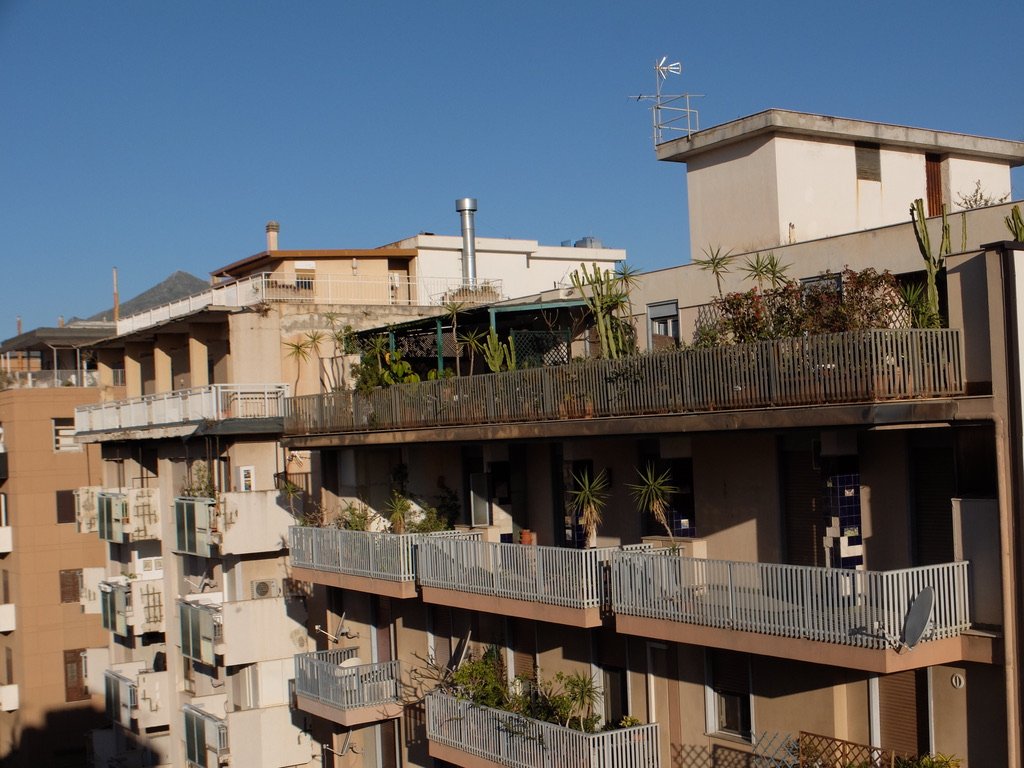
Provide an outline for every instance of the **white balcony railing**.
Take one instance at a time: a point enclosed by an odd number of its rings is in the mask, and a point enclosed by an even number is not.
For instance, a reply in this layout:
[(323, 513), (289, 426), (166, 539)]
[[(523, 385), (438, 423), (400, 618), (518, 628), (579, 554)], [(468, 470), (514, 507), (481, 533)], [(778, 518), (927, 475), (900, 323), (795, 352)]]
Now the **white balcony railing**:
[(297, 693), (337, 709), (349, 709), (389, 704), (398, 701), (399, 693), (400, 662), (396, 660), (387, 662), (363, 664), (359, 662), (356, 647), (295, 655), (295, 684)]
[(15, 630), (17, 625), (16, 620), (16, 608), (14, 603), (4, 603), (0, 605), (0, 633), (7, 633)]
[(890, 571), (867, 571), (679, 557), (664, 549), (653, 553), (616, 553), (612, 563), (613, 612), (620, 614), (861, 647), (883, 649), (899, 644), (909, 607), (926, 586), (935, 590), (935, 600), (925, 641), (956, 637), (970, 627), (968, 597), (968, 562), (960, 562)]
[(6, 685), (0, 685), (0, 711), (8, 712), (15, 711), (19, 708), (19, 688), (17, 684), (10, 684)]
[(427, 737), (430, 741), (502, 765), (517, 768), (561, 768), (566, 765), (575, 768), (660, 768), (660, 756), (657, 724), (644, 725), (597, 733), (588, 733), (479, 705), (473, 702), (435, 691), (426, 696)]
[(322, 277), (287, 274), (261, 273), (219, 284), (195, 295), (120, 319), (117, 324), (117, 335), (124, 335), (193, 313), (206, 307), (242, 307), (265, 303), (344, 304), (390, 306), (440, 306), (450, 301), (466, 303), (489, 303), (503, 299), (501, 280), (478, 280), (471, 286), (459, 277), (413, 277), (394, 275), (367, 277), (334, 275)]
[(136, 429), (204, 421), (219, 421), (229, 419), (279, 418), (283, 415), (283, 404), (290, 387), (286, 384), (217, 384), (80, 407), (75, 410), (75, 432), (88, 432)]
[(416, 577), (415, 547), (421, 542), (430, 540), (475, 537), (479, 534), (451, 531), (427, 534), (397, 534), (299, 526), (289, 528), (290, 540), (290, 556), (292, 566), (388, 581), (414, 581)]
[[(608, 607), (610, 600), (605, 573), (613, 556), (620, 548), (569, 549), (560, 547), (510, 544), (437, 538), (424, 540), (418, 546), (419, 582), (425, 586), (581, 609)], [(645, 549), (649, 545), (636, 545)]]

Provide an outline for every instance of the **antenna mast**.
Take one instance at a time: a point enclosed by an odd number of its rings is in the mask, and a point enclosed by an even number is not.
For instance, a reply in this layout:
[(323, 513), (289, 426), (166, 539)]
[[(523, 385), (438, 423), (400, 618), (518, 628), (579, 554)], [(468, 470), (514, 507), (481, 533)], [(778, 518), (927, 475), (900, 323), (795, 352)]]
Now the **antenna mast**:
[(652, 101), (653, 142), (655, 147), (666, 140), (665, 133), (669, 134), (669, 138), (675, 138), (674, 134), (683, 134), (687, 137), (700, 130), (698, 110), (691, 107), (690, 99), (705, 96), (694, 93), (666, 94), (662, 92), (662, 86), (669, 74), (681, 75), (682, 67), (680, 62), (667, 63), (667, 55), (654, 63), (656, 89), (653, 95), (640, 95), (633, 97), (637, 101)]

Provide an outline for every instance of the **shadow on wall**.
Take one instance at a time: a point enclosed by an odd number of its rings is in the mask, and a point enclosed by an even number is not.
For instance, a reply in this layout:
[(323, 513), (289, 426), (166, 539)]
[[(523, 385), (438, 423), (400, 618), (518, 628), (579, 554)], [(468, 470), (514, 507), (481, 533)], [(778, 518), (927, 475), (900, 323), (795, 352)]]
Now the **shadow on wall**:
[(47, 711), (44, 726), (26, 728), (19, 736), (12, 734), (10, 739), (14, 745), (11, 751), (0, 759), (0, 768), (36, 768), (43, 765), (52, 768), (80, 768), (86, 764), (87, 744), (90, 730), (111, 727), (103, 711), (94, 707), (79, 708)]

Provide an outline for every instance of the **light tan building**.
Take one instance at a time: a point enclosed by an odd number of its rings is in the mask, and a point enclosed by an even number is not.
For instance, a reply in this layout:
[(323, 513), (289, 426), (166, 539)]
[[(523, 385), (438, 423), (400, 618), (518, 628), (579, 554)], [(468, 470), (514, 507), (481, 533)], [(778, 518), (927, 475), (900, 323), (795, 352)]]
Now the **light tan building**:
[(111, 633), (111, 665), (106, 674), (107, 702), (114, 727), (94, 733), (94, 764), (213, 766), (226, 763), (265, 768), (321, 764), (322, 750), (310, 733), (309, 719), (293, 708), (294, 655), (314, 650), (319, 633), (309, 615), (309, 588), (292, 578), (287, 559), (290, 526), (317, 512), (311, 489), (321, 485), (318, 462), (306, 451), (285, 451), (279, 444), (285, 398), (292, 393), (329, 392), (353, 386), (352, 334), (363, 328), (446, 314), (444, 304), (472, 305), (502, 298), (505, 281), (522, 281), (534, 292), (564, 280), (570, 264), (583, 259), (611, 267), (625, 256), (623, 251), (590, 247), (546, 249), (531, 242), (475, 238), (475, 265), (462, 274), (462, 252), (447, 255), (447, 238), (424, 235), (394, 246), (360, 250), (285, 250), (278, 248), (278, 226), (267, 226), (267, 250), (213, 272), (215, 283), (205, 293), (117, 321), (117, 334), (95, 346), (98, 378), (105, 382), (123, 365), (126, 395), (75, 411), (76, 439), (101, 448), (100, 482), (79, 491), (81, 509), (92, 509), (101, 538), (109, 542), (109, 556), (98, 582), (104, 625)]
[(102, 674), (107, 662), (107, 638), (98, 616), (84, 612), (80, 600), (88, 588), (83, 575), (104, 563), (104, 549), (95, 535), (78, 535), (74, 490), (97, 480), (100, 468), (98, 448), (80, 446), (74, 439), (74, 408), (100, 400), (95, 371), (88, 370), (77, 350), (110, 332), (111, 327), (67, 327), (32, 330), (0, 344), (0, 616), (0, 676), (0, 753), (6, 766), (81, 766), (85, 760), (88, 731), (103, 724)]
[[(395, 490), (422, 505), (454, 507), (460, 531), (445, 536), (305, 526), (290, 530), (291, 576), (314, 584), (318, 650), (295, 659), (297, 708), (313, 717), (310, 731), (336, 766), (440, 765), (725, 766), (782, 756), (790, 747), (872, 761), (886, 754), (954, 753), (968, 766), (1017, 765), (1021, 759), (1020, 661), (1021, 427), (1020, 293), (1024, 243), (1004, 243), (1003, 206), (970, 211), (952, 220), (953, 242), (963, 226), (968, 247), (947, 258), (943, 290), (945, 329), (885, 328), (709, 349), (683, 349), (641, 358), (412, 383), (344, 398), (316, 395), (287, 400), (284, 446), (319, 455), (322, 504), (342, 519), (366, 507), (385, 518)], [(936, 156), (943, 201), (973, 188), (974, 176), (999, 197), (1008, 189), (1008, 168), (1024, 161), (1022, 144), (785, 113), (778, 120), (814, 127), (781, 157), (772, 113), (714, 129), (658, 149), (659, 158), (701, 162), (689, 199), (699, 236), (737, 253), (736, 268), (759, 248), (773, 248), (794, 278), (817, 278), (826, 270), (889, 268), (907, 280), (920, 279), (921, 255), (906, 216), (913, 198), (925, 195)], [(558, 673), (579, 673), (597, 683), (599, 721), (630, 726), (589, 735), (431, 692), (440, 677), (495, 647), (510, 696), (523, 687), (514, 678), (554, 681)], [(644, 276), (633, 295), (642, 340), (686, 341), (718, 287), (711, 273), (689, 265)], [(850, 220), (844, 199), (804, 197), (802, 209), (775, 210), (771, 187), (794, 193), (817, 156), (837, 157), (851, 178), (828, 173), (815, 183), (886, 201), (873, 220)], [(581, 548), (580, 522), (568, 503), (581, 475), (609, 477), (609, 496), (594, 548)], [(669, 473), (675, 487), (668, 518), (672, 539), (635, 503), (629, 488), (646, 465)], [(857, 182), (859, 154), (875, 154), (876, 183), (873, 193)], [(777, 157), (754, 175), (744, 170), (760, 145)], [(714, 161), (693, 150), (721, 140), (724, 148)], [(748, 289), (734, 269), (723, 290)], [(928, 222), (937, 244), (939, 220)]]

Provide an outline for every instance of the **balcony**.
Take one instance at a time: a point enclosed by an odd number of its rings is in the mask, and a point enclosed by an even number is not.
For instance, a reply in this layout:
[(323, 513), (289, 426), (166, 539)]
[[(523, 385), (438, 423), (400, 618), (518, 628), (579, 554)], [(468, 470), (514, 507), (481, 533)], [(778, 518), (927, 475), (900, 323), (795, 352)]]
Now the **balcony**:
[(242, 555), (280, 551), (287, 546), (289, 528), (302, 511), (302, 499), (294, 498), (294, 512), (286, 494), (277, 490), (267, 491), (229, 492), (221, 494), (219, 507), (212, 521), (212, 541), (216, 543), (221, 555)]
[[(123, 490), (107, 490), (96, 492), (96, 522), (99, 538), (113, 543), (126, 544), (137, 541), (160, 539), (160, 496), (158, 488), (134, 488)], [(80, 508), (88, 505), (81, 503)]]
[(289, 528), (290, 556), (293, 577), (300, 580), (396, 598), (410, 598), (416, 596), (416, 567), (415, 546), (424, 539), (465, 537), (477, 535), (451, 531), (431, 534), (397, 534), (299, 526)]
[[(615, 554), (612, 566), (612, 602), (617, 632), (656, 639), (737, 650), (884, 673), (967, 659), (971, 656), (962, 634), (970, 627), (968, 603), (968, 562), (961, 562), (891, 571), (865, 571), (680, 557), (666, 549), (653, 552), (624, 552)], [(910, 653), (904, 644), (904, 627), (911, 604), (929, 586), (934, 592), (934, 604), (923, 640)]]
[(0, 633), (8, 633), (16, 630), (16, 611), (14, 603), (4, 603), (0, 605)]
[(205, 497), (176, 497), (174, 501), (175, 527), (175, 551), (209, 558), (220, 541), (217, 524), (218, 518), (216, 500)]
[(559, 768), (566, 765), (575, 768), (660, 768), (660, 758), (657, 723), (598, 733), (588, 733), (483, 706), (442, 693), (432, 692), (426, 696), (427, 735), (429, 742), (429, 754), (434, 758), (455, 764), (486, 768), (498, 766), (541, 768)]
[(128, 334), (188, 315), (207, 307), (243, 307), (266, 303), (337, 304), (389, 306), (442, 306), (451, 300), (466, 303), (489, 303), (503, 299), (501, 280), (477, 280), (473, 286), (459, 278), (439, 278), (384, 275), (371, 277), (311, 276), (268, 273), (260, 273), (236, 280), (227, 281), (201, 293), (117, 320), (117, 336)]
[(104, 489), (100, 486), (86, 486), (77, 488), (74, 492), (76, 513), (76, 525), (79, 533), (89, 533), (96, 532), (98, 528), (98, 503), (97, 499), (99, 492)]
[[(506, 544), (448, 538), (434, 538), (421, 541), (418, 547), (418, 567), (424, 602), (581, 627), (598, 627), (611, 608), (607, 574), (613, 554), (622, 550), (615, 548), (575, 549), (546, 546)], [(649, 545), (637, 545), (628, 549), (647, 549)]]
[(99, 582), (102, 621), (104, 628), (121, 637), (139, 636), (151, 632), (165, 632), (162, 581), (156, 574), (146, 574), (152, 578), (139, 578), (131, 579), (126, 576), (112, 577)]
[(692, 413), (742, 409), (867, 402), (961, 395), (964, 391), (959, 330), (902, 329), (861, 331), (703, 349), (688, 349), (616, 360), (602, 360), (392, 386), (364, 394), (348, 392), (301, 396), (286, 401), (285, 432), (289, 436), (609, 417)]
[(76, 407), (75, 412), (75, 429), (77, 433), (137, 430), (233, 419), (277, 419), (283, 415), (283, 404), (289, 390), (288, 384), (217, 384), (116, 401)]
[[(4, 374), (4, 382), (0, 389), (52, 388), (81, 387), (96, 387), (100, 385), (99, 374), (98, 370), (54, 369), (29, 371), (11, 371)], [(112, 373), (114, 386), (124, 386), (124, 369), (113, 369)]]
[(108, 717), (115, 723), (137, 734), (145, 734), (149, 729), (168, 726), (170, 722), (169, 706), (171, 702), (171, 690), (167, 671), (146, 670), (144, 662), (130, 662), (114, 665), (114, 669), (106, 669), (104, 677), (105, 698)]
[(0, 555), (12, 553), (13, 549), (13, 530), (10, 523), (7, 506), (7, 494), (0, 491)]
[(0, 685), (0, 711), (9, 712), (16, 711), (19, 707), (20, 703), (19, 696), (19, 688), (17, 684), (10, 684), (6, 685)]
[(293, 632), (302, 629), (300, 649), (305, 648), (304, 612), (297, 609), (297, 603), (287, 603), (279, 581), (266, 579), (250, 581), (249, 590), (254, 599), (225, 601), (221, 592), (193, 594), (179, 601), (180, 643), (183, 655), (197, 662), (212, 666), (231, 666), (293, 657), (297, 647)]
[(189, 768), (204, 768), (221, 765), (229, 755), (228, 726), (226, 720), (218, 717), (196, 706), (187, 704), (182, 707), (184, 718), (184, 734), (186, 761)]
[(399, 699), (400, 687), (400, 662), (396, 661), (365, 664), (358, 658), (356, 647), (295, 655), (295, 686), (298, 708), (347, 727), (353, 727), (401, 716), (402, 705)]

